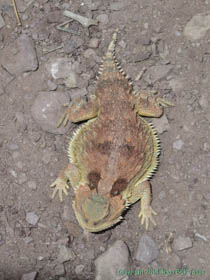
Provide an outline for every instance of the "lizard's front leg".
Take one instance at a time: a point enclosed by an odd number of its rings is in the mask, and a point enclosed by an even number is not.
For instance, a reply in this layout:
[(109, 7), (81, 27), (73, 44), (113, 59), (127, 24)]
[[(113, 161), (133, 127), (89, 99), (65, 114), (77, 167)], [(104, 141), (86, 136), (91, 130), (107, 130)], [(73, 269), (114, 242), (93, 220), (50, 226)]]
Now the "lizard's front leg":
[(67, 105), (68, 107), (65, 112), (61, 119), (58, 122), (57, 127), (58, 127), (63, 123), (65, 127), (68, 121), (75, 122), (75, 123), (78, 122), (90, 119), (96, 117), (98, 113), (98, 105), (97, 100), (95, 95), (90, 95), (88, 99), (88, 100), (83, 99), (85, 98), (76, 98), (74, 101)]
[(136, 96), (134, 102), (138, 113), (140, 116), (151, 117), (159, 117), (163, 114), (164, 108), (165, 107), (171, 106), (175, 106), (174, 104), (170, 102), (155, 95), (155, 94), (151, 92), (141, 91), (137, 97)]
[(52, 200), (56, 195), (58, 193), (61, 202), (63, 199), (63, 192), (66, 196), (68, 193), (68, 191), (67, 191), (69, 188), (68, 182), (70, 182), (73, 188), (76, 188), (80, 180), (80, 173), (78, 168), (72, 164), (70, 162), (65, 168), (61, 170), (57, 178), (50, 186), (53, 188), (54, 188), (52, 196)]
[(131, 195), (129, 199), (129, 202), (132, 204), (136, 202), (136, 201), (140, 199), (140, 205), (141, 211), (140, 209), (139, 217), (141, 220), (141, 224), (143, 224), (145, 223), (146, 230), (148, 230), (149, 225), (149, 221), (151, 221), (155, 226), (156, 224), (156, 223), (152, 215), (157, 215), (157, 214), (152, 208), (150, 204), (151, 204), (151, 192), (150, 183), (147, 181), (145, 181), (135, 186), (131, 191)]

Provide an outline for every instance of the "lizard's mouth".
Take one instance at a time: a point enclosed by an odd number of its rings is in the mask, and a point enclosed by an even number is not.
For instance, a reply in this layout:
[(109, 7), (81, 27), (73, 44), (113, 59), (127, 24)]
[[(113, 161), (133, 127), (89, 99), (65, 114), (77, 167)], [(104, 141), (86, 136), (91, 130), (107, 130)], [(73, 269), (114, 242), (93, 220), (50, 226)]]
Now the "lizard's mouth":
[(115, 224), (121, 220), (121, 215), (125, 207), (125, 202), (120, 195), (112, 197), (108, 194), (104, 196), (102, 196), (96, 193), (95, 190), (90, 190), (88, 187), (82, 186), (77, 189), (76, 194), (75, 200), (73, 204), (74, 211), (79, 223), (81, 227), (88, 231), (93, 232), (97, 232), (105, 229), (110, 227)]

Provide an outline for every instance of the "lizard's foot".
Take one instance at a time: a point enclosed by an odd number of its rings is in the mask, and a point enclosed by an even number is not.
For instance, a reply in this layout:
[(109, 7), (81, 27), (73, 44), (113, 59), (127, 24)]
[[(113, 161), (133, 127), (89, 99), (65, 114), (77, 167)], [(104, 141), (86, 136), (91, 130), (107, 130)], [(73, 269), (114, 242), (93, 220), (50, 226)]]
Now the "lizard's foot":
[(67, 189), (69, 189), (69, 187), (66, 181), (61, 178), (58, 177), (50, 186), (50, 187), (54, 188), (54, 190), (52, 196), (52, 200), (56, 195), (58, 191), (58, 193), (60, 201), (64, 200), (63, 199), (63, 192), (66, 195), (68, 195)]
[(152, 215), (155, 214), (153, 215), (157, 215), (157, 213), (153, 210), (151, 206), (149, 206), (147, 207), (143, 209), (142, 208), (139, 214), (139, 218), (141, 219), (141, 224), (143, 225), (145, 221), (146, 229), (147, 231), (149, 226), (149, 221), (151, 221), (156, 227), (156, 223), (155, 220), (154, 220)]

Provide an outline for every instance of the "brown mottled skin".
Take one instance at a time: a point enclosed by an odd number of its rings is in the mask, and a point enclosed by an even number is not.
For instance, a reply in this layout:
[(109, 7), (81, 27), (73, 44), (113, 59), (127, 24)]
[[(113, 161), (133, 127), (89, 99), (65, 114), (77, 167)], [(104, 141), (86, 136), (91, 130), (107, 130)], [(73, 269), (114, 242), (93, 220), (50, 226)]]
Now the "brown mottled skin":
[(59, 176), (51, 186), (55, 188), (53, 194), (53, 198), (58, 191), (61, 201), (63, 191), (66, 195), (69, 187), (68, 180), (74, 189), (75, 195), (75, 200), (73, 206), (76, 216), (81, 226), (86, 230), (94, 232), (103, 230), (111, 226), (120, 221), (122, 212), (131, 204), (141, 199), (141, 211), (139, 215), (148, 228), (149, 219), (155, 224), (152, 214), (156, 214), (152, 209), (150, 205), (151, 197), (150, 185), (148, 179), (157, 167), (157, 160), (159, 152), (158, 140), (153, 129), (141, 116), (160, 117), (163, 112), (162, 106), (173, 105), (168, 102), (145, 92), (141, 92), (138, 96), (134, 95), (132, 88), (127, 78), (115, 60), (114, 51), (117, 33), (115, 32), (108, 48), (97, 84), (95, 94), (90, 97), (88, 102), (79, 100), (70, 105), (60, 123), (64, 120), (64, 126), (68, 120), (75, 122), (85, 120), (89, 120), (77, 130), (69, 144), (69, 154), (70, 162), (68, 166), (60, 172)]

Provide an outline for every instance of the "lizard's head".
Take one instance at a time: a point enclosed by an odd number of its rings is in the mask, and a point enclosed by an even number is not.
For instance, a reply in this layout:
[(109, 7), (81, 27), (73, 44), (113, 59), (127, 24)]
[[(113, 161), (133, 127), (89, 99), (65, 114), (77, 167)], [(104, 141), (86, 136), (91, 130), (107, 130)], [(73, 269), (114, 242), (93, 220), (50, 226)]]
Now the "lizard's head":
[(76, 195), (75, 200), (73, 204), (74, 211), (79, 223), (81, 227), (88, 231), (93, 232), (97, 232), (105, 229), (110, 227), (115, 224), (121, 220), (121, 215), (125, 207), (125, 202), (120, 195), (116, 196), (112, 196), (108, 194), (104, 196), (100, 195), (94, 190), (89, 190), (91, 189), (87, 186), (81, 186), (76, 190), (75, 195)]

